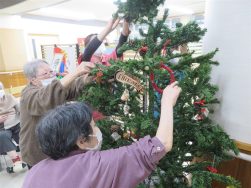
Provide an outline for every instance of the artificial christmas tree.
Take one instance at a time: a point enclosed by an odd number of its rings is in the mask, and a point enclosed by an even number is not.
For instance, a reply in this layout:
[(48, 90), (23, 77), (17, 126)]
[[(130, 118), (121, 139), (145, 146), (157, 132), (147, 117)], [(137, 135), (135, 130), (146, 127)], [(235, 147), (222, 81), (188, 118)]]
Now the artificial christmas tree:
[(160, 96), (164, 87), (175, 80), (179, 81), (179, 86), (183, 89), (174, 109), (174, 141), (172, 151), (167, 154), (160, 162), (157, 168), (150, 177), (139, 185), (139, 187), (147, 187), (176, 188), (189, 187), (200, 188), (211, 187), (212, 180), (221, 181), (228, 185), (239, 187), (239, 183), (231, 177), (226, 177), (217, 173), (216, 167), (219, 162), (229, 158), (229, 154), (226, 152), (233, 151), (236, 155), (238, 151), (234, 143), (219, 125), (215, 124), (210, 118), (210, 114), (213, 113), (213, 104), (220, 103), (215, 96), (217, 90), (217, 86), (210, 84), (210, 73), (212, 65), (218, 65), (217, 61), (212, 60), (217, 50), (201, 56), (193, 57), (193, 52), (186, 51), (183, 53), (173, 53), (174, 49), (181, 46), (185, 46), (190, 42), (196, 42), (200, 40), (206, 31), (193, 22), (186, 24), (188, 25), (177, 24), (174, 31), (168, 28), (165, 23), (168, 13), (166, 10), (162, 20), (156, 20), (158, 6), (164, 3), (164, 0), (130, 0), (116, 2), (119, 8), (116, 15), (125, 17), (135, 23), (148, 25), (148, 30), (145, 34), (141, 29), (140, 32), (143, 38), (131, 40), (120, 48), (121, 51), (134, 50), (136, 54), (139, 54), (140, 58), (130, 59), (126, 61), (111, 61), (111, 66), (98, 65), (92, 73), (95, 77), (95, 83), (91, 84), (85, 91), (82, 96), (82, 100), (88, 102), (96, 109), (103, 114), (105, 118), (97, 122), (103, 134), (103, 149), (107, 149), (127, 145), (144, 136), (149, 135), (153, 136), (156, 132), (159, 119), (160, 105)]

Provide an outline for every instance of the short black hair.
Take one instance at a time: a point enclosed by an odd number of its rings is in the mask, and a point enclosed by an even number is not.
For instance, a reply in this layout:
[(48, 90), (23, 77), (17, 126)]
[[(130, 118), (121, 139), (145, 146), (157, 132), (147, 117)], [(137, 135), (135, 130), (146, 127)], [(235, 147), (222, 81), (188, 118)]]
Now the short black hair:
[(89, 43), (90, 43), (94, 36), (97, 36), (96, 32), (95, 34), (91, 34), (86, 37), (84, 41), (84, 44), (86, 48)]
[(88, 135), (92, 134), (93, 132), (91, 125), (92, 117), (92, 112), (90, 108), (86, 104), (82, 102), (74, 102), (76, 103), (67, 104), (59, 106), (49, 112), (44, 116), (38, 124), (36, 132), (42, 151), (51, 158), (56, 160), (64, 157), (68, 155), (72, 151), (79, 149), (76, 144), (77, 140), (81, 137), (88, 140)]

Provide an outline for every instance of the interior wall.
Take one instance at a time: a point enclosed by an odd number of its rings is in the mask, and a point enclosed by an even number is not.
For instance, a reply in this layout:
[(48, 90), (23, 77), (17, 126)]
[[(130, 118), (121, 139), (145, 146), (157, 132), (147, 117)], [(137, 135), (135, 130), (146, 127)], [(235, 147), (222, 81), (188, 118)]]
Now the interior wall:
[(0, 43), (0, 71), (4, 71), (5, 70), (5, 66), (3, 58), (2, 49), (1, 44)]
[(247, 143), (251, 144), (251, 118), (250, 114), (251, 110), (251, 102), (250, 98), (251, 94), (251, 83), (249, 78), (251, 67), (251, 58), (250, 54), (251, 50), (251, 39), (250, 35), (251, 31), (251, 1), (247, 0), (243, 0), (241, 4), (238, 0), (221, 1), (217, 0), (207, 0), (206, 4), (205, 19), (205, 24), (208, 31), (205, 36), (203, 44), (204, 52), (209, 52), (219, 47), (219, 51), (214, 58), (219, 61), (220, 65), (213, 68), (211, 79), (213, 83), (219, 86), (218, 97), (221, 103), (218, 106), (215, 111), (214, 119), (223, 127), (232, 138)]
[[(63, 23), (48, 21), (37, 20), (25, 18), (21, 18), (20, 16), (7, 16), (1, 15), (0, 20), (0, 71), (22, 70), (25, 63), (30, 60), (34, 59), (34, 54), (31, 42), (31, 36), (38, 36), (35, 39), (38, 45), (40, 44), (55, 44), (55, 42), (58, 44), (77, 44), (77, 38), (83, 38), (92, 33), (98, 33), (104, 28), (99, 26), (90, 26), (71, 24), (67, 23)], [(114, 41), (114, 34), (116, 31), (110, 35)], [(37, 38), (46, 38), (46, 40), (41, 40)], [(37, 51), (38, 55), (42, 52)], [(53, 39), (50, 41), (49, 39)], [(36, 48), (39, 49), (39, 47)]]
[(103, 29), (103, 25), (102, 27), (98, 26), (94, 26), (80, 25), (66, 23), (47, 21), (30, 19), (26, 18), (23, 18), (22, 21), (23, 28), (25, 29), (26, 33), (31, 34), (29, 33), (36, 34), (55, 34), (59, 36), (60, 41), (62, 44), (66, 44), (74, 42), (77, 42), (77, 38), (80, 37), (84, 37), (89, 34), (95, 32), (99, 32)]
[(20, 29), (10, 29), (0, 28), (0, 62), (1, 68), (0, 66), (0, 71), (11, 71), (23, 69), (23, 65), (27, 62), (27, 54), (25, 46), (24, 31)]

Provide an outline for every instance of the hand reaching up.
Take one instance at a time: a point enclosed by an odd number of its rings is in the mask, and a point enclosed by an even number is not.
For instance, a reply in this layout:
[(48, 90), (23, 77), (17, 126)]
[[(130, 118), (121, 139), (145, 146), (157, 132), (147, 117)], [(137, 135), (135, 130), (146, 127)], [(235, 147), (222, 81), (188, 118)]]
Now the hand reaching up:
[(178, 98), (181, 91), (181, 88), (176, 84), (178, 84), (177, 80), (176, 82), (174, 82), (166, 87), (163, 91), (163, 93), (161, 101), (161, 106), (166, 106), (164, 105), (172, 104), (173, 107), (176, 103), (177, 99)]
[(95, 64), (90, 62), (83, 62), (78, 66), (76, 71), (77, 71), (78, 76), (84, 75), (88, 75), (95, 66)]

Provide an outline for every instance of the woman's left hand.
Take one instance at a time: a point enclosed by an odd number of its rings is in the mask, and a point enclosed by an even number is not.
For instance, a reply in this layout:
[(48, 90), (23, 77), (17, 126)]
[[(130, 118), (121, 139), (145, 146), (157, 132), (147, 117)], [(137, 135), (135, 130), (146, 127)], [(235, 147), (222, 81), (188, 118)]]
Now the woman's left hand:
[(8, 116), (9, 115), (0, 115), (0, 123), (3, 123), (7, 120)]

